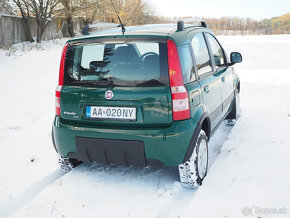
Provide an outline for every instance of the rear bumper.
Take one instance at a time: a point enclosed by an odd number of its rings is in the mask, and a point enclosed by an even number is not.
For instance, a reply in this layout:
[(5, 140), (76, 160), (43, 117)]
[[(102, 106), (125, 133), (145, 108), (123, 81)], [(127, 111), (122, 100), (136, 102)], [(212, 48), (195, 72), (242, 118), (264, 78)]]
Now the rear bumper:
[(56, 116), (54, 121), (53, 132), (55, 146), (59, 154), (64, 157), (72, 157), (77, 158), (86, 162), (111, 163), (121, 165), (151, 165), (160, 164), (168, 166), (176, 166), (182, 163), (189, 145), (195, 128), (197, 124), (194, 120), (190, 119), (182, 121), (174, 122), (170, 127), (164, 128), (134, 128), (112, 127), (86, 126), (69, 123)]

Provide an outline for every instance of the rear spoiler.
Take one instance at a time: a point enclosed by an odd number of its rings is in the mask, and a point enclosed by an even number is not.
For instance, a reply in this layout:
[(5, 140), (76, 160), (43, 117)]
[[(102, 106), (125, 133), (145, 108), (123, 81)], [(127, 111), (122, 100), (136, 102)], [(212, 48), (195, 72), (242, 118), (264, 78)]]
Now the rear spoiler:
[(113, 23), (96, 23), (98, 24), (87, 25), (83, 27), (82, 31), (82, 35), (89, 35), (89, 33), (94, 32), (96, 32), (102, 30), (115, 28), (119, 26), (119, 24)]

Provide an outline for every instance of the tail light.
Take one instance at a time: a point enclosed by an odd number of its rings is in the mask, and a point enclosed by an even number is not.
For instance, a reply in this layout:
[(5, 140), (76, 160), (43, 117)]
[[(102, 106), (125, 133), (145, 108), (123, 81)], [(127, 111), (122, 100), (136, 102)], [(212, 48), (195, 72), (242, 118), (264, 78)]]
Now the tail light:
[(60, 95), (63, 84), (64, 73), (65, 59), (67, 48), (68, 45), (66, 44), (63, 49), (62, 52), (60, 65), (59, 74), (59, 78), (58, 85), (55, 92), (55, 101), (56, 115), (59, 116), (60, 116)]
[(169, 75), (171, 91), (172, 98), (173, 118), (174, 121), (180, 120), (184, 120), (190, 118), (190, 114), (189, 101), (188, 94), (183, 82), (183, 78), (181, 68), (180, 62), (176, 45), (175, 44), (172, 40), (167, 40), (168, 59)]

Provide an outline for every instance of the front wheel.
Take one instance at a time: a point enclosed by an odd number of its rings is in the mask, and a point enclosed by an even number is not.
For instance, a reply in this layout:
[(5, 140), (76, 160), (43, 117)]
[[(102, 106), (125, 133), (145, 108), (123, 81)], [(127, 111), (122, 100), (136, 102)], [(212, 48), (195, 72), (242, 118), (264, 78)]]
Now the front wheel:
[(189, 160), (184, 163), (179, 165), (178, 167), (179, 171), (180, 180), (183, 186), (190, 188), (196, 188), (201, 185), (203, 180), (205, 177), (207, 173), (208, 165), (208, 139), (205, 132), (201, 129), (193, 152)]

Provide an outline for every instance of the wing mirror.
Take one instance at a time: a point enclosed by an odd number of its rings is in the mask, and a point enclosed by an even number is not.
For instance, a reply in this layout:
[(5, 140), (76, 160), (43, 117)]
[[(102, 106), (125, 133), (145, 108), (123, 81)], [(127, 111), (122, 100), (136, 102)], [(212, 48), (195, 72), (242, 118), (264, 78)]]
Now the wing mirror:
[(230, 59), (231, 63), (229, 64), (230, 66), (236, 64), (237, 63), (241, 63), (242, 61), (242, 55), (238, 52), (232, 52), (230, 55)]

